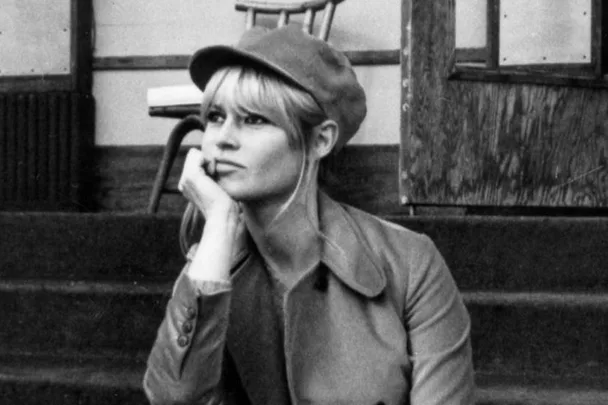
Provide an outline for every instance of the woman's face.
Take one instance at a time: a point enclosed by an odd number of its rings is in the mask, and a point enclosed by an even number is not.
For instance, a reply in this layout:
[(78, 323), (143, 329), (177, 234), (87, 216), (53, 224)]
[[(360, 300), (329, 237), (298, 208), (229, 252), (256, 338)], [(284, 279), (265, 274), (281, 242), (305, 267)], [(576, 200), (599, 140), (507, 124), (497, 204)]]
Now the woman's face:
[(298, 181), (303, 160), (303, 151), (292, 147), (286, 132), (266, 117), (258, 114), (236, 110), (231, 103), (225, 102), (219, 91), (206, 116), (207, 125), (202, 138), (202, 150), (205, 157), (216, 161), (216, 181), (235, 200), (245, 202), (272, 202), (281, 203), (287, 200), (295, 188)]

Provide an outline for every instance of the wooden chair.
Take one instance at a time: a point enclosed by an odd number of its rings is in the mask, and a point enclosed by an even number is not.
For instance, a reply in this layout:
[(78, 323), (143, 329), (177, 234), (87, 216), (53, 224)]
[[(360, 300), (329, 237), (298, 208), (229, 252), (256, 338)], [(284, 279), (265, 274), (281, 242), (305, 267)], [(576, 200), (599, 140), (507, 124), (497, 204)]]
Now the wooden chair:
[[(314, 20), (317, 12), (323, 10), (323, 18), (317, 36), (325, 42), (328, 38), (336, 7), (340, 3), (345, 0), (316, 0), (284, 2), (276, 1), (242, 0), (236, 0), (235, 9), (246, 13), (246, 21), (245, 28), (249, 29), (256, 25), (256, 17), (261, 14), (278, 15), (277, 28), (288, 24), (291, 15), (304, 15), (302, 29), (314, 36)], [(181, 117), (180, 121), (170, 133), (154, 183), (148, 206), (147, 212), (156, 214), (162, 193), (169, 193), (176, 194), (180, 192), (176, 189), (165, 187), (168, 177), (183, 140), (188, 133), (194, 130), (204, 130), (204, 126), (198, 114), (194, 113), (193, 108), (182, 108), (176, 107), (173, 112), (166, 116)]]
[(327, 42), (336, 6), (344, 0), (312, 0), (300, 2), (291, 2), (248, 0), (236, 0), (236, 8), (237, 10), (246, 12), (246, 29), (252, 28), (256, 22), (256, 18), (258, 14), (278, 14), (277, 28), (286, 25), (289, 21), (290, 15), (297, 14), (304, 14), (303, 30), (313, 35), (314, 18), (317, 12), (324, 9), (323, 19), (317, 36)]

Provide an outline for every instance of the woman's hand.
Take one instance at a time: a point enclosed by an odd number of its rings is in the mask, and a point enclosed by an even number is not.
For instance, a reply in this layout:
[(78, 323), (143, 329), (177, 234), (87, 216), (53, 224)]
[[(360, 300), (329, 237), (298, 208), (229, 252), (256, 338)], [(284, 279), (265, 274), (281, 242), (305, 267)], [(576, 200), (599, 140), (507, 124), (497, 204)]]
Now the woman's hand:
[(207, 220), (215, 213), (227, 213), (232, 211), (238, 213), (240, 209), (235, 201), (212, 179), (215, 174), (215, 162), (212, 160), (207, 160), (200, 150), (193, 148), (189, 150), (185, 160), (184, 166), (178, 186), (179, 191), (200, 210)]
[(200, 210), (205, 218), (205, 225), (199, 246), (189, 270), (189, 274), (192, 278), (200, 280), (227, 280), (233, 261), (246, 246), (246, 237), (244, 220), (241, 208), (213, 179), (215, 172), (215, 162), (206, 160), (201, 151), (193, 148), (188, 151), (178, 188), (184, 196)]

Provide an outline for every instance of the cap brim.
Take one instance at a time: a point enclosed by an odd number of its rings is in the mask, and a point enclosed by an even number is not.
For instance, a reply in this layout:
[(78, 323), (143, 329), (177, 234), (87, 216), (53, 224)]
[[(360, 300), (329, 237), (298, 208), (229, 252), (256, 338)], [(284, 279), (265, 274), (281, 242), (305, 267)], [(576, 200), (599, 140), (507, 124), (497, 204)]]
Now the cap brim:
[(192, 81), (203, 92), (207, 84), (210, 79), (217, 70), (227, 66), (252, 66), (265, 68), (275, 73), (298, 87), (308, 91), (294, 78), (285, 70), (269, 61), (253, 53), (229, 46), (223, 45), (217, 45), (198, 50), (192, 57), (189, 64), (189, 70)]

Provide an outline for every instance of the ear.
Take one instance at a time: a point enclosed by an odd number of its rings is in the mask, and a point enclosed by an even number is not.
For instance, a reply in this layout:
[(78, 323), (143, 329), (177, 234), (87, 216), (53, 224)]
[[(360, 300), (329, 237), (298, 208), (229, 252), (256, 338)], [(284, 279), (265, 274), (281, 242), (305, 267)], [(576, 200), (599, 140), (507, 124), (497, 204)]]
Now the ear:
[(332, 120), (327, 120), (313, 128), (313, 137), (311, 145), (311, 155), (320, 160), (324, 157), (330, 154), (338, 139), (339, 133), (339, 128), (336, 122)]

